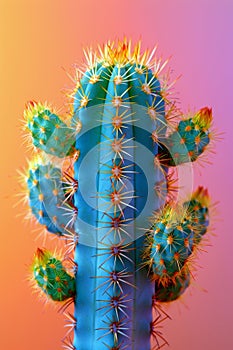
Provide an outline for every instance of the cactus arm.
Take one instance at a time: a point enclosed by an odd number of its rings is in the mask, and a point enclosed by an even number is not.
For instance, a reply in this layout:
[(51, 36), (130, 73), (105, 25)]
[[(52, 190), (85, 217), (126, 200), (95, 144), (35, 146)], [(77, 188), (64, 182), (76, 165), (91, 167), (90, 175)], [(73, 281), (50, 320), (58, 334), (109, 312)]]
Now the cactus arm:
[(59, 236), (64, 234), (64, 232), (72, 226), (72, 207), (68, 204), (62, 180), (62, 174), (60, 168), (55, 167), (51, 162), (44, 163), (42, 159), (37, 156), (34, 160), (30, 162), (27, 176), (27, 180), (29, 203), (32, 213), (41, 225), (45, 225), (48, 231), (56, 234)]
[(177, 130), (173, 132), (166, 138), (160, 138), (160, 151), (158, 156), (160, 163), (166, 166), (174, 166), (192, 161), (192, 162), (198, 159), (199, 156), (204, 152), (210, 141), (210, 133), (209, 129), (211, 125), (212, 119), (212, 110), (206, 107), (201, 109), (191, 118), (180, 121), (178, 125)]
[(197, 248), (203, 236), (206, 232), (209, 223), (208, 214), (209, 197), (207, 191), (200, 187), (192, 195), (190, 201), (185, 202), (182, 207), (178, 210), (167, 205), (163, 210), (162, 214), (158, 217), (153, 226), (152, 231), (148, 236), (146, 255), (145, 255), (152, 269), (152, 274), (155, 281), (155, 294), (158, 301), (167, 302), (177, 299), (185, 290), (189, 286), (190, 280), (190, 276), (189, 265), (190, 257)]
[(32, 266), (33, 273), (35, 281), (37, 285), (48, 297), (54, 301), (58, 301), (60, 302), (70, 298), (74, 298), (75, 294), (75, 280), (73, 276), (69, 275), (63, 266), (61, 261), (48, 251), (44, 250), (38, 248), (35, 254), (34, 259)]
[(42, 104), (31, 101), (27, 103), (26, 108), (24, 112), (24, 116), (26, 121), (26, 127), (31, 135), (33, 145), (43, 151), (49, 154), (62, 158), (72, 153), (75, 140), (74, 131), (65, 124), (51, 109), (47, 104)]

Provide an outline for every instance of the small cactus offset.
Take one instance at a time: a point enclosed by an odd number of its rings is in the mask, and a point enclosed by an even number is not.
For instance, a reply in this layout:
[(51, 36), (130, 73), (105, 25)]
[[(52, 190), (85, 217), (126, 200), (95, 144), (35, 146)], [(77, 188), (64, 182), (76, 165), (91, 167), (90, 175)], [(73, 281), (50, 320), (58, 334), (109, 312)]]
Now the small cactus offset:
[(63, 301), (71, 297), (75, 297), (75, 282), (74, 278), (67, 273), (62, 265), (61, 261), (56, 258), (57, 257), (52, 256), (50, 252), (42, 250), (38, 248), (35, 257), (33, 264), (33, 272), (35, 280), (38, 285), (52, 300), (57, 301)]
[[(181, 200), (178, 195), (179, 189), (171, 175), (171, 169), (178, 170), (181, 166), (196, 161), (206, 149), (211, 139), (212, 110), (206, 107), (201, 109), (192, 116), (184, 117), (169, 96), (167, 77), (162, 75), (165, 64), (155, 57), (155, 50), (142, 52), (139, 42), (132, 48), (131, 41), (125, 40), (117, 43), (109, 42), (97, 51), (91, 50), (84, 52), (87, 62), (84, 68), (77, 70), (75, 87), (71, 94), (72, 102), (70, 117), (64, 120), (47, 105), (32, 101), (27, 104), (24, 113), (27, 131), (36, 153), (29, 165), (26, 178), (29, 205), (33, 216), (52, 234), (64, 242), (65, 256), (60, 258), (45, 249), (37, 249), (32, 266), (33, 277), (38, 288), (49, 298), (57, 302), (74, 303), (74, 315), (68, 314), (74, 335), (64, 340), (64, 348), (80, 350), (124, 350), (143, 350), (158, 349), (167, 344), (158, 326), (168, 315), (161, 309), (161, 304), (178, 299), (190, 284), (193, 258), (209, 225), (209, 197), (206, 189), (201, 187)], [(63, 262), (64, 258), (73, 261), (73, 266), (70, 272)], [(175, 115), (178, 122), (172, 121)]]

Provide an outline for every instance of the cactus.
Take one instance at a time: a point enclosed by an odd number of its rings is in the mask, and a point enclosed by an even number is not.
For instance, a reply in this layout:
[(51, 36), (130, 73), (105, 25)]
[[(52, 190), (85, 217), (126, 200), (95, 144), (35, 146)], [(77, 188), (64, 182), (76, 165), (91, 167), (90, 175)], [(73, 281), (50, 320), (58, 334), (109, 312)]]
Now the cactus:
[[(190, 161), (195, 161), (204, 151), (206, 147), (210, 141), (210, 137), (209, 128), (211, 124), (212, 118), (212, 110), (206, 107), (201, 109), (191, 118), (180, 121), (177, 127), (177, 130), (175, 131), (165, 139), (162, 147), (162, 151), (159, 152), (160, 162), (172, 166), (184, 163)], [(170, 151), (172, 154), (171, 156)]]
[(55, 257), (48, 251), (43, 250), (38, 248), (33, 262), (33, 272), (35, 280), (40, 288), (54, 301), (63, 301), (74, 296), (75, 294), (75, 282), (74, 277), (70, 276), (66, 271), (62, 265), (61, 261)]
[[(69, 315), (74, 333), (73, 339), (68, 338), (64, 343), (65, 349), (89, 350), (118, 349), (151, 350), (151, 338), (156, 338), (156, 350), (168, 343), (157, 328), (157, 323), (167, 317), (160, 304), (178, 299), (190, 284), (190, 271), (191, 261), (209, 225), (209, 197), (207, 191), (201, 187), (183, 201), (178, 201), (171, 193), (174, 188), (169, 169), (194, 161), (203, 153), (210, 140), (210, 129), (213, 113), (208, 107), (203, 108), (192, 117), (186, 118), (176, 108), (167, 91), (167, 79), (161, 76), (165, 64), (154, 58), (155, 50), (142, 53), (138, 42), (132, 50), (130, 40), (116, 43), (109, 42), (96, 52), (92, 50), (85, 52), (87, 63), (84, 69), (77, 70), (76, 86), (71, 94), (73, 103), (69, 121), (65, 122), (46, 104), (28, 102), (24, 113), (27, 131), (37, 151), (35, 158), (29, 165), (27, 180), (29, 203), (32, 213), (38, 221), (65, 243), (65, 257), (71, 256), (75, 267), (72, 274), (56, 255), (45, 250), (37, 249), (32, 268), (36, 285), (51, 299), (60, 302), (70, 300), (74, 301), (74, 316)], [(176, 127), (169, 121), (177, 113), (179, 119)]]

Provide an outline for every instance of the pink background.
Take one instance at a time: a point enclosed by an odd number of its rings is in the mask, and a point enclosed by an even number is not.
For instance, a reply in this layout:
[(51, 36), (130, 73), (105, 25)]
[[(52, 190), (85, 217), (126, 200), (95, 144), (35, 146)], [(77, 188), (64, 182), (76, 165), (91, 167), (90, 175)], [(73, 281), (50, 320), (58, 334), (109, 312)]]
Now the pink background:
[(1, 166), (0, 177), (1, 196), (0, 293), (0, 348), (8, 350), (20, 349), (24, 350), (61, 349), (60, 339), (64, 336), (63, 317), (57, 314), (51, 306), (46, 307), (33, 295), (26, 281), (28, 267), (36, 247), (43, 245), (42, 240), (35, 240), (37, 233), (32, 232), (35, 227), (24, 224), (18, 214), (25, 211), (20, 207), (13, 208), (19, 188), (16, 182), (16, 169), (22, 168), (26, 163), (25, 158), (26, 150), (22, 143), (19, 127), (19, 120), (22, 116), (24, 104), (29, 99), (49, 101), (59, 108), (65, 103), (65, 98), (61, 91), (62, 87), (73, 87), (62, 68), (72, 72), (72, 64), (83, 62), (82, 48), (104, 42), (108, 39), (121, 38), (125, 35), (135, 40), (142, 38), (144, 48), (150, 48), (158, 43), (160, 53), (166, 58), (172, 55), (170, 65), (174, 71), (174, 76), (183, 75), (175, 87), (181, 106), (185, 111), (206, 106), (212, 106), (215, 120), (215, 126), (219, 132), (224, 132), (223, 140), (215, 145), (216, 154), (211, 157), (212, 164), (204, 167), (197, 166), (196, 183), (208, 186), (214, 202), (219, 201), (217, 218), (214, 223), (216, 236), (211, 236), (212, 247), (206, 247), (209, 253), (203, 253), (198, 261), (199, 269), (197, 279), (181, 302), (175, 303), (168, 308), (173, 320), (165, 322), (164, 333), (171, 346), (169, 350), (202, 350), (233, 349), (233, 280), (232, 259), (233, 237), (231, 221), (232, 213), (232, 107), (233, 49), (232, 45), (233, 29), (233, 0), (160, 0), (127, 1), (93, 0), (82, 1), (28, 0), (0, 0), (0, 40), (1, 46), (0, 69), (1, 121), (0, 134)]

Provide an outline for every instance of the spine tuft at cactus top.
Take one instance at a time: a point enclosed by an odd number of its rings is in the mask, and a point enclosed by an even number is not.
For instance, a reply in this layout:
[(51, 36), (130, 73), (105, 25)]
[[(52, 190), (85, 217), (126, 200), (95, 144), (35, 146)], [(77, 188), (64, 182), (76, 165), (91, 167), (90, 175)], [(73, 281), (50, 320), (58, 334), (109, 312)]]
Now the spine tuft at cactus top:
[(177, 107), (171, 96), (170, 84), (166, 72), (166, 63), (157, 58), (155, 49), (142, 52), (140, 41), (134, 45), (128, 39), (117, 42), (109, 42), (95, 50), (84, 51), (86, 62), (84, 66), (76, 69), (75, 86), (69, 97), (72, 101), (70, 115), (62, 118), (46, 103), (28, 102), (24, 111), (25, 123), (30, 142), (33, 146), (34, 158), (30, 161), (26, 174), (27, 196), (32, 216), (51, 234), (64, 243), (64, 256), (60, 257), (44, 248), (38, 248), (32, 264), (32, 273), (35, 284), (47, 298), (62, 305), (62, 311), (74, 304), (74, 314), (67, 312), (70, 329), (63, 345), (65, 349), (88, 350), (145, 350), (158, 349), (168, 344), (160, 329), (161, 322), (169, 317), (162, 308), (163, 303), (169, 303), (180, 298), (192, 282), (192, 264), (209, 224), (209, 194), (202, 186), (192, 192), (192, 165), (209, 146), (211, 137), (212, 111), (206, 106), (192, 115), (185, 116)]

